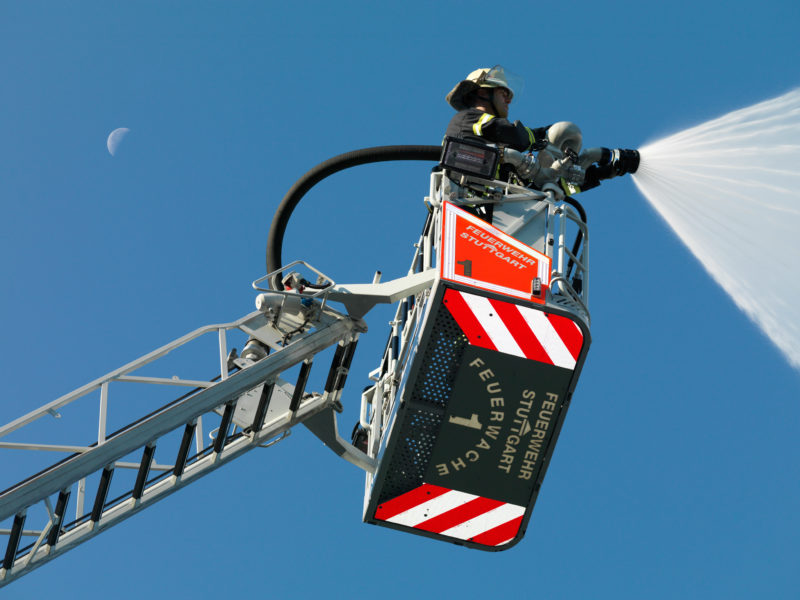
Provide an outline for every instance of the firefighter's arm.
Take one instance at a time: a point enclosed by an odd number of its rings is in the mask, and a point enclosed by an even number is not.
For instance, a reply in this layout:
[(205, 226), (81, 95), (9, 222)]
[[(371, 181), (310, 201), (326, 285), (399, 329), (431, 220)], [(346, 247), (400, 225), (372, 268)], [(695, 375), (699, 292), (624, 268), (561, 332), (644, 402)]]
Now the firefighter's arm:
[(504, 118), (496, 117), (486, 112), (473, 127), (473, 133), (491, 142), (500, 143), (522, 152), (541, 149), (547, 143), (546, 136), (546, 127), (530, 129), (517, 120), (513, 123)]

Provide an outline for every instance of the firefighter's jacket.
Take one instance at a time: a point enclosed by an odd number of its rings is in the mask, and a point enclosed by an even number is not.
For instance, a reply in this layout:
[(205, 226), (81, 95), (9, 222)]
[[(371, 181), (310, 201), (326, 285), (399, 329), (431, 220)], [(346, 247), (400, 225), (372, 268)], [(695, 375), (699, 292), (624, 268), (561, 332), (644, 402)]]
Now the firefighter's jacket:
[(475, 108), (469, 108), (458, 112), (451, 120), (444, 135), (453, 137), (486, 143), (502, 144), (522, 152), (537, 149), (541, 143), (546, 143), (546, 127), (532, 129), (523, 125), (518, 121), (512, 123), (504, 118), (494, 116)]

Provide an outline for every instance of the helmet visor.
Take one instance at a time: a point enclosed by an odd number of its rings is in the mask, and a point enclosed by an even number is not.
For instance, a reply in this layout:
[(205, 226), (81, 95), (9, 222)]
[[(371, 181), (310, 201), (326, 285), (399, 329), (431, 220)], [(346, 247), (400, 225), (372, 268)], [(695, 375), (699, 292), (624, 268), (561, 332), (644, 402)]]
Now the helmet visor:
[(524, 86), (524, 80), (519, 76), (505, 69), (501, 65), (497, 65), (489, 69), (482, 81), (486, 84), (492, 87), (503, 87), (509, 89), (514, 97), (518, 98), (521, 94)]

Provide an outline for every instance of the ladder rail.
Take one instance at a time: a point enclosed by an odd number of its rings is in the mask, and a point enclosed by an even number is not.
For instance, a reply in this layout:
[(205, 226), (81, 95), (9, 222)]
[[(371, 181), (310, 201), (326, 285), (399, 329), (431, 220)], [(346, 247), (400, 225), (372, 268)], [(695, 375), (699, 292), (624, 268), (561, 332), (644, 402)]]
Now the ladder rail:
[(24, 484), (11, 487), (0, 495), (0, 521), (8, 518), (39, 499), (52, 495), (86, 475), (92, 473), (138, 449), (150, 440), (158, 438), (256, 386), (304, 360), (307, 356), (315, 354), (334, 344), (354, 331), (354, 320), (341, 319), (317, 329), (306, 337), (269, 356), (250, 367), (233, 375), (162, 411), (158, 411), (147, 419), (85, 452), (74, 455), (54, 469), (47, 469)]
[[(239, 329), (252, 336), (253, 328), (247, 326), (264, 317), (259, 311), (255, 311), (237, 320), (229, 323), (210, 325), (199, 328), (141, 357), (82, 386), (71, 392), (0, 427), (0, 438), (5, 436), (47, 415), (56, 415), (58, 410), (86, 395), (101, 388), (105, 384), (117, 380), (132, 380), (128, 374), (166, 355), (172, 351), (210, 332)], [(178, 380), (171, 380), (172, 385), (190, 385), (198, 382), (182, 382)], [(207, 382), (200, 382), (205, 386)]]
[[(336, 404), (343, 386), (337, 385), (322, 393), (297, 393), (302, 381), (296, 387), (280, 379), (279, 374), (300, 364), (310, 364), (310, 358), (335, 344), (350, 343), (365, 329), (365, 323), (328, 308), (318, 314), (314, 328), (294, 336), (285, 346), (278, 345), (262, 312), (255, 312), (229, 324), (204, 326), (38, 409), (2, 428), (4, 435), (19, 429), (97, 389), (101, 390), (100, 425), (97, 442), (90, 445), (42, 444), (0, 442), (0, 449), (62, 451), (72, 454), (0, 493), (0, 521), (14, 517), (11, 529), (1, 528), (0, 533), (6, 543), (0, 546), (0, 588), (153, 504), (252, 449), (270, 446), (285, 438), (292, 428)], [(227, 360), (219, 362), (224, 372), (209, 382), (125, 375), (208, 332), (219, 331), (220, 353), (226, 348), (225, 329), (236, 328), (256, 335), (261, 342), (279, 349), (259, 360), (235, 359), (240, 370), (229, 374)], [(106, 434), (104, 418), (108, 400), (108, 383), (121, 380), (147, 384), (195, 385), (194, 389), (112, 433)], [(245, 425), (233, 418), (234, 407), (248, 394), (259, 390), (264, 399), (255, 420)], [(109, 500), (112, 477), (116, 468), (137, 470), (135, 483), (114, 499)], [(155, 448), (161, 442), (168, 446), (183, 426), (185, 432), (172, 466), (155, 462)], [(222, 425), (208, 446), (203, 447), (199, 430), (203, 417), (222, 414)], [(64, 517), (71, 492), (76, 491), (76, 515), (72, 523)], [(87, 478), (101, 475), (94, 497), (85, 498)], [(124, 462), (123, 458), (144, 449), (140, 463)], [(42, 519), (41, 527), (25, 527), (26, 521)], [(24, 537), (37, 539), (25, 547), (21, 542)], [(342, 378), (342, 365), (335, 364), (337, 378)], [(55, 512), (50, 500), (58, 494)], [(198, 452), (190, 456), (193, 444)]]
[[(13, 566), (6, 570), (0, 567), (0, 588), (98, 535), (107, 529), (129, 518), (251, 450), (268, 446), (274, 441), (279, 441), (291, 427), (302, 422), (323, 410), (330, 404), (330, 399), (322, 395), (316, 395), (301, 402), (296, 414), (290, 418), (278, 417), (270, 421), (259, 431), (249, 436), (238, 433), (224, 445), (219, 453), (213, 453), (213, 443), (188, 464), (179, 477), (171, 473), (161, 474), (148, 481), (138, 498), (127, 495), (107, 503), (96, 522), (88, 513), (75, 521), (60, 527), (56, 544), (42, 543), (48, 532), (52, 533), (54, 520), (52, 514), (41, 530), (24, 530), (20, 533), (25, 536), (38, 536), (36, 542), (19, 553), (14, 560)], [(43, 500), (49, 504), (49, 497)], [(10, 534), (10, 530), (0, 532)]]

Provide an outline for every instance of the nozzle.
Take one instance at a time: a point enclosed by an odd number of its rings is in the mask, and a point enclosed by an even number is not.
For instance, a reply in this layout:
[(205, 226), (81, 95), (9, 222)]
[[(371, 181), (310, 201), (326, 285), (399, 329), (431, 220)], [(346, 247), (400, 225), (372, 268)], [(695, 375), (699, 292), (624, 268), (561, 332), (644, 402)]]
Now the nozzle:
[(638, 150), (626, 149), (616, 149), (612, 151), (611, 164), (616, 175), (622, 175), (636, 172), (639, 166), (640, 160), (640, 154)]

